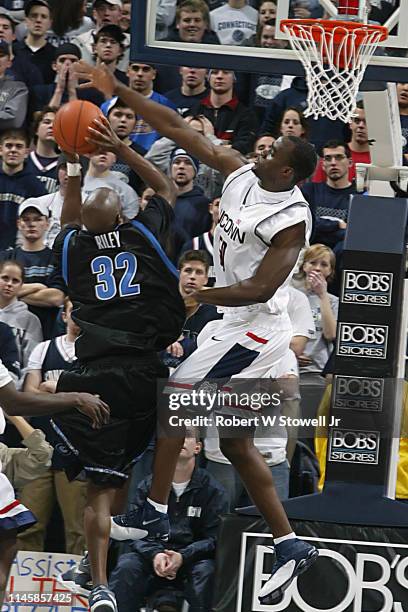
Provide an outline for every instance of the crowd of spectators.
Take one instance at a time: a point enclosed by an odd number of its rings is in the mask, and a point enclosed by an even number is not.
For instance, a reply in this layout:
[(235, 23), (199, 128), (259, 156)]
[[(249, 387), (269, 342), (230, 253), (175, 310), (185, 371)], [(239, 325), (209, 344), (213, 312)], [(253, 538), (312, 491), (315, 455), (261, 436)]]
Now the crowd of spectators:
[[(356, 194), (355, 163), (371, 161), (363, 102), (358, 102), (350, 124), (325, 119), (305, 120), (307, 86), (304, 78), (261, 74), (240, 74), (208, 65), (208, 69), (183, 66), (178, 68), (129, 61), (131, 3), (123, 0), (0, 0), (0, 357), (22, 390), (54, 392), (59, 375), (75, 358), (74, 342), (79, 331), (70, 317), (71, 307), (64, 282), (53, 265), (52, 245), (60, 229), (60, 215), (67, 182), (67, 162), (54, 140), (52, 127), (56, 112), (63, 104), (76, 99), (88, 100), (101, 107), (118, 138), (169, 174), (177, 191), (172, 257), (180, 271), (180, 291), (184, 298), (206, 285), (213, 286), (213, 234), (218, 221), (223, 177), (157, 132), (119, 98), (106, 99), (93, 88), (80, 88), (72, 64), (79, 59), (106, 65), (116, 77), (143, 95), (177, 111), (189, 125), (216, 144), (236, 149), (251, 162), (270, 156), (275, 139), (292, 134), (313, 143), (321, 156), (314, 175), (300, 186), (315, 218), (312, 245), (305, 252), (290, 294), (289, 312), (293, 326), (290, 358), (270, 378), (290, 380), (282, 400), (288, 413), (315, 415), (319, 404), (314, 388), (325, 388), (323, 372), (335, 339), (342, 252), (351, 195)], [(121, 609), (138, 609), (152, 590), (161, 590), (173, 582), (190, 602), (190, 609), (209, 610), (219, 512), (249, 503), (244, 488), (220, 450), (215, 432), (201, 442), (188, 437), (180, 459), (170, 499), (170, 516), (177, 528), (167, 551), (140, 542), (120, 558), (110, 578)], [(275, 37), (276, 3), (271, 0), (157, 0), (156, 38), (171, 41), (282, 48), (287, 43)], [(33, 550), (56, 549), (81, 554), (84, 548), (83, 531), (78, 519), (84, 499), (84, 481), (67, 482), (63, 459), (54, 453), (51, 465), (19, 491), (24, 504), (33, 510), (40, 521), (19, 538), (20, 549)], [(124, 215), (132, 219), (147, 204), (152, 192), (126, 164), (106, 151), (81, 159), (84, 198), (98, 187), (112, 187), (120, 196)], [(191, 304), (181, 337), (161, 356), (165, 364), (172, 369), (193, 352), (205, 334), (215, 333), (220, 315), (214, 306)], [(281, 499), (289, 496), (290, 464), (296, 440), (284, 428), (256, 441), (276, 480)], [(291, 2), (291, 13), (298, 17), (320, 17), (320, 4), (315, 0)], [(402, 134), (408, 135), (408, 83), (397, 84)], [(50, 525), (64, 521), (65, 539), (46, 539)], [(148, 489), (133, 478), (129, 500), (136, 503)], [(51, 444), (52, 437), (48, 419), (33, 419), (32, 426), (42, 430)], [(13, 447), (20, 440), (9, 423), (4, 440)], [(149, 470), (140, 463), (135, 473), (147, 479)], [(57, 501), (62, 515), (54, 512)]]

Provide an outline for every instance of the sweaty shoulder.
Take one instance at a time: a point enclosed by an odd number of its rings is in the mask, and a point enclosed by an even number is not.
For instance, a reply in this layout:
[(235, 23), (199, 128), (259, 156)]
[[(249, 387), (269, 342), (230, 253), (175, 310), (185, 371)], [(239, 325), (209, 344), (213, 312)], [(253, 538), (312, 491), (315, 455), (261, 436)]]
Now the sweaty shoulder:
[(158, 195), (154, 195), (147, 204), (146, 208), (137, 215), (136, 220), (138, 221), (147, 227), (159, 241), (165, 238), (167, 233), (174, 218), (174, 213), (172, 208), (165, 199)]

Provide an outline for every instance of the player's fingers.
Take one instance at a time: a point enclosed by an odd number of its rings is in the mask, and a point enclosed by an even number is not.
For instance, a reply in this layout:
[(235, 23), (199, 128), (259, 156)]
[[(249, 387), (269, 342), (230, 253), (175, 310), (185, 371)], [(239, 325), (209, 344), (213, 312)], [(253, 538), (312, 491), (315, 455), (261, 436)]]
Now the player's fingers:
[[(93, 84), (92, 80), (88, 80), (90, 81), (83, 82), (77, 85), (79, 89), (84, 89), (89, 88), (93, 86)], [(81, 75), (77, 73), (76, 72), (76, 76), (78, 79), (82, 79)], [(89, 78), (88, 74), (87, 76), (86, 74), (87, 78)]]

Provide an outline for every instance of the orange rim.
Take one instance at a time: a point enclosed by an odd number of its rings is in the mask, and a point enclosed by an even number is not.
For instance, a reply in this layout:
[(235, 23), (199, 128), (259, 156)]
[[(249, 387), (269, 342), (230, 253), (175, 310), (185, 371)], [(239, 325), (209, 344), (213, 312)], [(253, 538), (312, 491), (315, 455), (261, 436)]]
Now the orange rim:
[(367, 34), (378, 32), (380, 36), (377, 42), (381, 42), (387, 39), (388, 35), (388, 29), (384, 26), (359, 23), (359, 22), (335, 20), (315, 19), (285, 19), (280, 21), (280, 28), (283, 33), (285, 28), (289, 29), (291, 36), (300, 39), (304, 38), (302, 34), (302, 28), (308, 30), (315, 42), (320, 43), (324, 35), (328, 35), (333, 37), (334, 44), (339, 45), (344, 39), (353, 34), (355, 38), (355, 43), (357, 46), (362, 44), (367, 37)]

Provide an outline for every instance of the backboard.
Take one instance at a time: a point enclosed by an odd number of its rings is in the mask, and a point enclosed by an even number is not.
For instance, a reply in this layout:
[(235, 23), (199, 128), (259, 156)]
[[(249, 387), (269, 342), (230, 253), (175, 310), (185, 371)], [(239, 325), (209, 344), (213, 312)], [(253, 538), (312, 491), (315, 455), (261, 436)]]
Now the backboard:
[[(133, 0), (132, 11), (132, 38), (131, 57), (136, 60), (160, 64), (183, 65), (202, 67), (216, 67), (238, 71), (273, 74), (303, 75), (303, 69), (294, 51), (290, 49), (285, 34), (280, 32), (279, 24), (282, 19), (296, 17), (301, 9), (313, 7), (311, 16), (315, 18), (331, 16), (335, 18), (337, 10), (335, 4), (330, 0), (275, 0), (277, 5), (276, 20), (276, 39), (283, 48), (263, 48), (251, 46), (238, 46), (166, 41), (156, 39), (156, 17), (159, 0)], [(387, 26), (390, 33), (388, 40), (382, 43), (368, 66), (365, 76), (365, 81), (387, 81), (404, 82), (408, 81), (408, 0), (368, 0), (369, 21)]]

